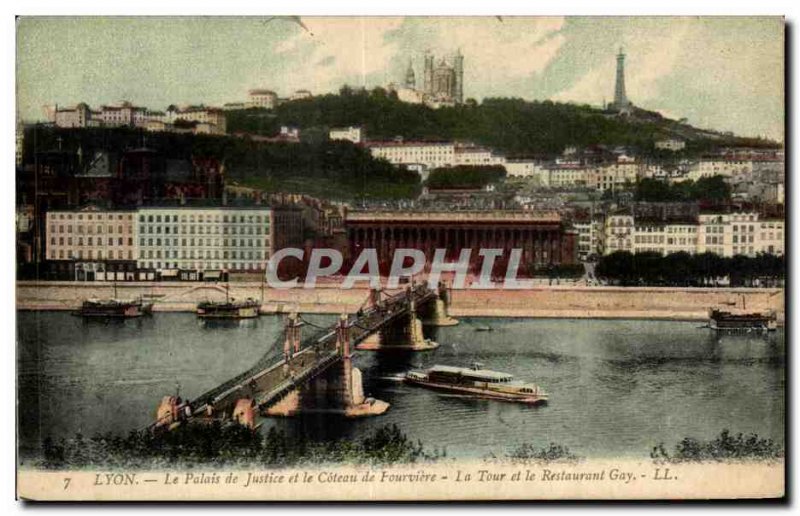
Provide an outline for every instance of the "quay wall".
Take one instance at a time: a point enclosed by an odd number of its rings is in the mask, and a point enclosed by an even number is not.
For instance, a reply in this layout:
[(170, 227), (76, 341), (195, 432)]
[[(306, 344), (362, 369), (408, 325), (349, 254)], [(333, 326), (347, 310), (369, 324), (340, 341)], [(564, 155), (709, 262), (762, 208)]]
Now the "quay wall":
[[(746, 309), (755, 311), (771, 309), (777, 311), (779, 323), (784, 319), (784, 289), (726, 288), (612, 287), (559, 286), (543, 286), (524, 290), (453, 290), (450, 314), (456, 316), (585, 318), (635, 318), (693, 320), (705, 320), (710, 307)], [(368, 288), (340, 289), (335, 286), (323, 284), (314, 289), (263, 289), (263, 313), (285, 313), (295, 310), (307, 313), (332, 313), (353, 312), (366, 303), (369, 293)], [(53, 282), (19, 281), (16, 286), (17, 308), (21, 310), (74, 310), (86, 298), (108, 298), (114, 295), (113, 285), (103, 282)], [(142, 297), (155, 301), (154, 311), (193, 311), (198, 302), (208, 300), (224, 300), (227, 294), (224, 285), (209, 283), (155, 282), (117, 283), (117, 296), (121, 300)], [(262, 292), (261, 283), (230, 283), (229, 296), (236, 299), (252, 298), (261, 299)]]

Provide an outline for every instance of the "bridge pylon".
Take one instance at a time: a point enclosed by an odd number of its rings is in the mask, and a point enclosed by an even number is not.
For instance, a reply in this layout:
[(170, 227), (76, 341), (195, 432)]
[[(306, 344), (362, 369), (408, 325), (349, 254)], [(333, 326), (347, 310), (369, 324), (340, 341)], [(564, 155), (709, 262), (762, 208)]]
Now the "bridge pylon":
[(384, 328), (372, 335), (358, 346), (358, 350), (381, 351), (426, 351), (438, 348), (438, 343), (425, 337), (423, 331), (423, 324), (418, 315), (418, 307), (412, 295), (413, 286), (409, 286), (406, 292), (408, 296), (408, 305), (406, 313), (390, 323)]
[(352, 325), (347, 314), (342, 314), (335, 325), (336, 341), (336, 349), (341, 358), (338, 362), (329, 367), (325, 372), (309, 380), (290, 393), (281, 401), (265, 410), (265, 414), (272, 416), (292, 416), (304, 413), (338, 413), (348, 417), (364, 417), (383, 414), (389, 407), (388, 402), (365, 397), (363, 389), (362, 372), (352, 364), (351, 330)]
[(284, 346), (284, 358), (288, 364), (294, 354), (298, 353), (300, 346), (301, 334), (300, 330), (302, 323), (297, 313), (292, 311), (287, 318), (284, 324), (285, 335)]

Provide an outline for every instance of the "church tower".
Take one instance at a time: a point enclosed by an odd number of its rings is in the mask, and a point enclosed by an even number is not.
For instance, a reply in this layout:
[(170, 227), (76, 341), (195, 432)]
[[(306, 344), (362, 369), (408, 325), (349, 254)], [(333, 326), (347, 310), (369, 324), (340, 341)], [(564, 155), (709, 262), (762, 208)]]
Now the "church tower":
[(620, 48), (617, 58), (617, 67), (614, 103), (613, 107), (617, 110), (621, 111), (630, 110), (631, 104), (627, 97), (625, 87), (625, 78), (624, 65), (625, 55), (622, 48)]
[(424, 65), (423, 88), (424, 93), (429, 95), (433, 93), (433, 79), (434, 57), (429, 51), (426, 51), (424, 58)]
[(405, 79), (405, 85), (407, 88), (414, 89), (416, 88), (416, 82), (415, 75), (411, 59), (409, 59), (408, 67), (406, 72)]
[(459, 48), (454, 57), (454, 63), (455, 83), (453, 99), (456, 104), (463, 104), (463, 64), (464, 58)]

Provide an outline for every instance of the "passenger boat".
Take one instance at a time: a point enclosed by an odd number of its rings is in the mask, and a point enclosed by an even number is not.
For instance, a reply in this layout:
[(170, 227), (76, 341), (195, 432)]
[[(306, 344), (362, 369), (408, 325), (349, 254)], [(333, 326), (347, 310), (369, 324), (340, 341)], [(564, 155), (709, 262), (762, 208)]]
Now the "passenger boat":
[(481, 363), (474, 363), (471, 368), (465, 368), (442, 365), (436, 365), (424, 371), (411, 371), (407, 373), (404, 379), (407, 383), (433, 389), (469, 395), (476, 397), (516, 402), (534, 405), (547, 402), (548, 396), (537, 384), (519, 382), (514, 380), (511, 374), (483, 369)]
[(251, 298), (241, 301), (230, 298), (228, 286), (226, 286), (226, 301), (205, 301), (198, 304), (196, 312), (198, 316), (203, 319), (225, 319), (230, 320), (255, 318), (259, 316), (261, 302)]
[(709, 328), (718, 331), (734, 332), (739, 331), (773, 331), (777, 329), (777, 317), (775, 312), (770, 310), (765, 312), (727, 311), (712, 308), (709, 312)]
[(140, 298), (139, 300), (125, 301), (114, 299), (101, 300), (97, 299), (90, 299), (84, 301), (79, 309), (72, 313), (74, 315), (83, 317), (106, 318), (136, 318), (151, 314), (153, 304), (144, 302)]

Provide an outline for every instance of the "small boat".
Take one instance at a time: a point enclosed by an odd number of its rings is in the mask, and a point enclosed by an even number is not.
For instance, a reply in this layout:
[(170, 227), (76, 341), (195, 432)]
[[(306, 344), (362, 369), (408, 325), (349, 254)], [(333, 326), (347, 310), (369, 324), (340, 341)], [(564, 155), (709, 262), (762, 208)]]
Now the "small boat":
[(709, 320), (708, 327), (716, 331), (732, 332), (773, 331), (777, 330), (777, 317), (775, 312), (770, 310), (763, 312), (747, 312), (743, 310), (738, 310), (725, 311), (717, 309), (711, 309), (709, 312)]
[(197, 313), (198, 317), (206, 319), (245, 319), (258, 317), (260, 307), (260, 303), (256, 300), (249, 298), (243, 301), (237, 301), (232, 299), (221, 302), (211, 301), (200, 302), (197, 306)]
[(511, 374), (483, 369), (483, 365), (479, 363), (474, 363), (471, 368), (465, 368), (442, 365), (436, 365), (429, 369), (422, 371), (411, 371), (407, 373), (404, 379), (406, 383), (448, 392), (469, 395), (479, 398), (493, 399), (534, 405), (546, 403), (549, 396), (538, 385), (516, 381)]
[(490, 326), (486, 325), (482, 325), (480, 326), (475, 326), (475, 331), (485, 332), (488, 331), (493, 331), (494, 329)]
[(135, 318), (144, 316), (152, 313), (153, 304), (144, 302), (140, 299), (131, 301), (125, 301), (114, 299), (101, 300), (97, 299), (88, 299), (83, 302), (80, 308), (73, 313), (72, 315), (89, 318)]

